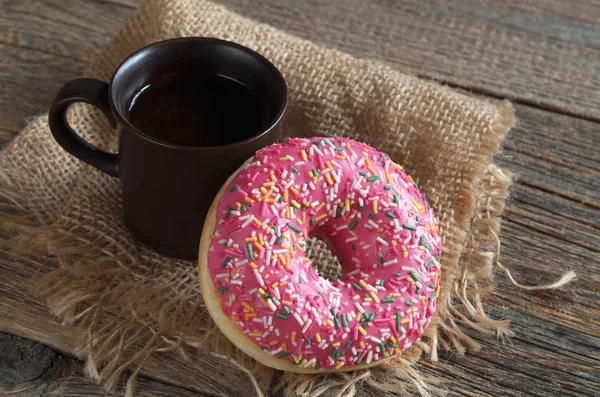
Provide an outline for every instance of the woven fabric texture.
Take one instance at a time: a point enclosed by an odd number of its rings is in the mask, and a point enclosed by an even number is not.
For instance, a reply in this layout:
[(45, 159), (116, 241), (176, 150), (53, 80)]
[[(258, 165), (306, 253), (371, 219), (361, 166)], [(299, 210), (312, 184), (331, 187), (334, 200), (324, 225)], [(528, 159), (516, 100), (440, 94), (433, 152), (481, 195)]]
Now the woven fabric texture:
[[(385, 365), (369, 370), (319, 376), (304, 376), (278, 372), (261, 366), (235, 349), (220, 334), (205, 311), (198, 286), (196, 263), (163, 257), (138, 244), (123, 223), (119, 181), (80, 162), (63, 151), (51, 138), (46, 115), (33, 120), (0, 154), (0, 188), (3, 210), (0, 222), (9, 235), (4, 243), (45, 265), (34, 285), (41, 296), (72, 333), (77, 354), (86, 359), (86, 373), (111, 389), (129, 369), (136, 375), (140, 370), (196, 388), (211, 387), (225, 395), (241, 390), (246, 394), (277, 393), (291, 395), (383, 395), (389, 391), (405, 395), (439, 393), (412, 365), (418, 358), (436, 360), (441, 349), (461, 352), (478, 345), (464, 333), (464, 326), (488, 333), (506, 333), (506, 323), (487, 318), (480, 298), (492, 287), (493, 257), (500, 218), (511, 176), (491, 163), (514, 120), (509, 102), (493, 103), (466, 96), (443, 86), (402, 74), (385, 65), (324, 48), (234, 14), (221, 6), (201, 0), (146, 0), (106, 48), (84, 72), (84, 76), (108, 80), (120, 62), (137, 49), (154, 41), (183, 36), (213, 36), (241, 43), (266, 56), (281, 70), (289, 85), (289, 107), (282, 124), (283, 138), (294, 136), (343, 136), (368, 143), (389, 155), (415, 179), (438, 216), (444, 242), (442, 287), (437, 314), (424, 339)], [(87, 105), (74, 105), (68, 113), (72, 126), (86, 139), (103, 149), (117, 151), (118, 131), (110, 129), (103, 115)], [(324, 275), (332, 277), (340, 272), (337, 262), (322, 243), (314, 242), (308, 252)], [(134, 392), (134, 377), (128, 374), (127, 393)]]

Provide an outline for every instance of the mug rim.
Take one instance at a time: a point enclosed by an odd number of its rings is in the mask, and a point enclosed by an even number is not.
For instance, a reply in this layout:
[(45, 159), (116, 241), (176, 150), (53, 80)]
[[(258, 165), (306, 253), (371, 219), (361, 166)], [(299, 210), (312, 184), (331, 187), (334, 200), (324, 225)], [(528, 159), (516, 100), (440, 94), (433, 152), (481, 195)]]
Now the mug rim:
[[(250, 144), (262, 138), (274, 129), (279, 123), (287, 107), (288, 99), (288, 93), (286, 81), (277, 67), (265, 57), (257, 52), (243, 45), (230, 41), (211, 37), (189, 36), (162, 40), (149, 44), (139, 49), (132, 53), (123, 60), (116, 69), (110, 80), (109, 87), (109, 103), (113, 113), (117, 118), (121, 124), (125, 126), (133, 132), (145, 139), (155, 144), (168, 148), (181, 150), (198, 151), (220, 151), (234, 149)], [(114, 103), (113, 96), (113, 86), (118, 75), (123, 66), (133, 57), (158, 45), (163, 45), (173, 42), (187, 42), (194, 44), (214, 43), (221, 45), (235, 48), (244, 52), (257, 59), (267, 67), (275, 76), (281, 85), (283, 92), (283, 100), (279, 107), (276, 115), (268, 125), (259, 132), (245, 139), (224, 145), (216, 146), (196, 146), (180, 145), (157, 139), (143, 132), (133, 125), (117, 108)]]

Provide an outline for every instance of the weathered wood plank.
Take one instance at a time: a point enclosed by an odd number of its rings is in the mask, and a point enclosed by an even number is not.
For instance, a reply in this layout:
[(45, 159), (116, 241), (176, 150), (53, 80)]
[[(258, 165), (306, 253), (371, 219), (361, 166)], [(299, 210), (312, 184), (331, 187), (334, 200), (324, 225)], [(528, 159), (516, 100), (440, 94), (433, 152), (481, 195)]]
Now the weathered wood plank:
[[(81, 363), (71, 358), (62, 355), (39, 343), (7, 334), (0, 333), (0, 390), (0, 395), (9, 396), (34, 397), (50, 397), (85, 396), (96, 397), (105, 396), (106, 392), (93, 381), (83, 375)], [(169, 385), (144, 377), (139, 377), (136, 381), (136, 396), (145, 397), (171, 396), (176, 397), (194, 397), (209, 396), (174, 386)], [(124, 396), (124, 385), (119, 385), (114, 396)]]
[(550, 183), (560, 189), (564, 198), (578, 202), (589, 208), (598, 208), (600, 201), (600, 154), (597, 149), (600, 144), (600, 124), (587, 122), (581, 119), (556, 117), (551, 113), (538, 111), (527, 107), (519, 107), (517, 113), (519, 126), (510, 135), (503, 147), (504, 151), (498, 157), (499, 163), (527, 169), (522, 178), (523, 183), (537, 183), (539, 188), (554, 189), (549, 186), (545, 187), (541, 185)]
[[(594, 45), (600, 41), (600, 7), (593, 2), (562, 3), (554, 0), (532, 3), (454, 1), (450, 3), (438, 1), (420, 2), (415, 0), (401, 2), (356, 0), (332, 2), (319, 1), (297, 2), (290, 0), (262, 0), (260, 6), (246, 0), (218, 0), (240, 13), (302, 37), (364, 57), (383, 60), (405, 72), (435, 79), (479, 93), (500, 97), (508, 97), (518, 102), (599, 120), (600, 91), (596, 89), (600, 82), (600, 50)], [(113, 0), (109, 3), (93, 1), (4, 1), (0, 5), (9, 22), (0, 22), (4, 37), (0, 36), (0, 43), (10, 43), (23, 51), (36, 50), (52, 54), (70, 49), (69, 56), (76, 60), (86, 60), (105, 43), (122, 25), (138, 0)], [(33, 23), (39, 28), (34, 31), (26, 27)], [(49, 85), (49, 91), (55, 91), (58, 83)]]
[[(516, 337), (504, 345), (492, 337), (472, 334), (486, 349), (463, 357), (448, 355), (436, 364), (421, 362), (421, 369), (444, 380), (454, 396), (600, 395), (600, 387), (597, 379), (600, 341), (599, 309), (600, 185), (599, 124), (525, 106), (517, 106), (518, 126), (510, 135), (498, 160), (504, 166), (520, 174), (504, 217), (502, 261), (523, 284), (539, 284), (555, 279), (567, 269), (574, 268), (581, 277), (566, 289), (548, 292), (518, 290), (499, 272), (496, 291), (486, 300), (491, 316), (512, 319)], [(264, 0), (261, 8), (246, 0), (220, 0), (233, 9), (303, 37), (364, 57), (379, 58), (402, 70), (495, 96), (508, 96), (520, 102), (594, 119), (599, 119), (597, 86), (600, 66), (598, 48), (599, 4), (591, 2), (513, 2), (467, 1), (417, 3), (384, 1), (300, 2)], [(7, 137), (22, 126), (24, 118), (45, 110), (57, 88), (68, 79), (76, 77), (78, 68), (91, 58), (125, 21), (138, 0), (82, 1), (1, 1), (0, 6), (0, 86), (0, 133)], [(47, 309), (29, 292), (35, 265), (3, 256), (0, 260), (0, 280), (10, 279), (12, 283), (0, 283), (0, 329), (48, 344), (66, 353), (73, 349), (68, 333), (47, 313)], [(211, 384), (211, 377), (199, 377), (194, 384), (185, 383), (187, 368), (173, 368), (156, 358), (147, 362), (147, 374), (199, 390), (226, 394), (239, 393), (238, 385)], [(78, 381), (62, 380), (51, 395), (96, 393)]]
[(217, 0), (235, 11), (312, 41), (343, 50), (361, 57), (380, 59), (405, 72), (438, 80), (479, 93), (500, 97), (508, 97), (514, 101), (595, 119), (600, 119), (600, 61), (600, 4), (590, 1), (562, 2), (555, 0), (515, 2), (490, 0), (480, 1), (411, 0), (407, 1), (377, 0), (319, 1), (263, 0), (258, 7), (255, 1), (241, 0)]
[[(505, 215), (505, 227), (502, 232), (502, 262), (512, 270), (516, 278), (525, 284), (539, 284), (558, 278), (566, 269), (573, 268), (580, 274), (579, 280), (565, 289), (556, 291), (522, 291), (513, 286), (500, 271), (497, 275), (497, 290), (486, 301), (492, 317), (512, 319), (517, 336), (504, 345), (491, 336), (471, 335), (485, 346), (484, 350), (461, 357), (453, 355), (443, 356), (441, 362), (434, 364), (422, 362), (420, 366), (430, 374), (444, 379), (452, 395), (524, 396), (529, 395), (592, 395), (598, 391), (599, 384), (595, 376), (599, 369), (600, 326), (596, 320), (600, 314), (598, 303), (598, 260), (599, 234), (593, 232), (600, 223), (598, 207), (571, 199), (563, 177), (548, 177), (555, 175), (568, 175), (572, 170), (569, 164), (598, 158), (591, 146), (595, 139), (596, 123), (525, 107), (516, 106), (521, 122), (508, 139), (501, 160), (504, 165), (521, 174), (521, 182), (517, 182)], [(28, 291), (34, 266), (6, 260), (0, 263), (0, 275), (13, 280), (12, 285), (0, 286), (0, 315), (7, 320), (11, 332), (45, 342), (55, 340), (54, 332), (62, 333), (52, 345), (70, 351), (68, 336), (49, 324), (47, 311)], [(530, 157), (524, 148), (526, 143), (539, 152), (554, 154), (538, 161), (538, 168), (525, 166)], [(578, 178), (587, 183), (593, 183), (596, 176), (592, 165), (586, 173), (578, 169)], [(567, 153), (584, 160), (573, 159), (566, 165), (556, 162), (553, 156), (561, 159)], [(147, 369), (147, 375), (156, 376), (161, 362), (152, 362)], [(560, 139), (577, 131), (578, 141)], [(514, 140), (527, 138), (523, 144), (513, 145)], [(553, 167), (550, 174), (545, 173), (545, 167)], [(552, 148), (555, 141), (563, 142), (559, 146)], [(519, 151), (510, 150), (515, 145)], [(592, 197), (590, 203), (598, 201)]]
[[(111, 2), (78, 0), (74, 1), (66, 0), (53, 1), (49, 0), (3, 0), (0, 6), (7, 11), (34, 16), (39, 22), (48, 23), (57, 23), (68, 29), (75, 29), (91, 33), (104, 33), (109, 32), (114, 35), (124, 24), (133, 7)], [(86, 34), (80, 37), (85, 42)], [(110, 40), (110, 36), (104, 40)]]
[[(600, 368), (600, 325), (596, 319), (600, 314), (598, 287), (599, 276), (600, 219), (597, 169), (600, 158), (594, 147), (598, 129), (598, 124), (517, 105), (518, 125), (510, 134), (498, 159), (502, 165), (520, 174), (520, 178), (515, 185), (504, 217), (504, 227), (501, 233), (503, 264), (509, 267), (517, 279), (524, 284), (537, 285), (556, 279), (568, 268), (575, 269), (580, 276), (576, 282), (561, 290), (529, 292), (516, 289), (501, 272), (497, 271), (495, 292), (485, 302), (491, 316), (511, 320), (516, 337), (504, 342), (469, 333), (485, 347), (482, 351), (469, 354), (468, 361), (454, 355), (437, 365), (422, 363), (431, 373), (445, 378), (465, 395), (503, 395), (526, 396), (573, 395), (592, 396), (600, 393), (600, 384), (597, 379)], [(574, 187), (570, 181), (575, 178), (581, 183)]]
[[(32, 292), (32, 278), (38, 266), (34, 263), (23, 259), (17, 260), (4, 252), (0, 248), (0, 280), (11, 280), (10, 283), (0, 282), (0, 332), (8, 333), (51, 346), (55, 349), (67, 355), (74, 356), (74, 341), (67, 328), (63, 326), (49, 313), (47, 308)], [(233, 384), (225, 382), (229, 377), (220, 376), (220, 371), (231, 372), (238, 371), (235, 367), (223, 360), (204, 356), (195, 364), (169, 360), (159, 354), (149, 357), (145, 363), (142, 373), (164, 383), (196, 391), (196, 393), (222, 396), (243, 395), (253, 388), (243, 373), (239, 373), (239, 382)], [(219, 367), (219, 371), (215, 373), (207, 373), (202, 370), (202, 360), (212, 361), (211, 368)], [(218, 367), (215, 362), (219, 363)]]
[(46, 111), (53, 97), (62, 84), (78, 76), (80, 68), (92, 59), (124, 23), (132, 11), (132, 7), (95, 1), (13, 1), (1, 0), (0, 5), (0, 87), (0, 129), (17, 131), (23, 127), (27, 118)]

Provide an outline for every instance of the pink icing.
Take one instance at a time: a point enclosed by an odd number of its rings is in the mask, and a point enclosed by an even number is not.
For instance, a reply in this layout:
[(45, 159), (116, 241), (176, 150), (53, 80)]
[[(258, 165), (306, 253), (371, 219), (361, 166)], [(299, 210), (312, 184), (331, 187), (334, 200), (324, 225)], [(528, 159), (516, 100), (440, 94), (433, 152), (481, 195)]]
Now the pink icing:
[[(435, 312), (441, 266), (438, 261), (442, 246), (435, 216), (411, 178), (385, 155), (365, 144), (342, 138), (295, 139), (259, 150), (250, 163), (234, 177), (217, 206), (217, 225), (209, 248), (208, 267), (224, 312), (246, 336), (268, 353), (306, 368), (327, 369), (374, 362), (398, 353), (419, 339)], [(340, 261), (345, 274), (341, 280), (330, 281), (320, 276), (304, 253), (305, 239), (309, 234), (325, 241)]]

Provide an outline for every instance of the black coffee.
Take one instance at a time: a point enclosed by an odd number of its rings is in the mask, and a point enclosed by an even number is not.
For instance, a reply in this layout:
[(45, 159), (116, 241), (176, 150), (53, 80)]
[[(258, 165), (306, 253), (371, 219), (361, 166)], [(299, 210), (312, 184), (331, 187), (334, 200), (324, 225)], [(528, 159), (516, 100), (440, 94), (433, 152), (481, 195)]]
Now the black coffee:
[(224, 77), (216, 76), (185, 78), (169, 78), (145, 87), (134, 96), (129, 107), (128, 120), (143, 133), (165, 142), (188, 146), (220, 146), (242, 141), (264, 130), (268, 121), (265, 107), (251, 89), (240, 82)]

